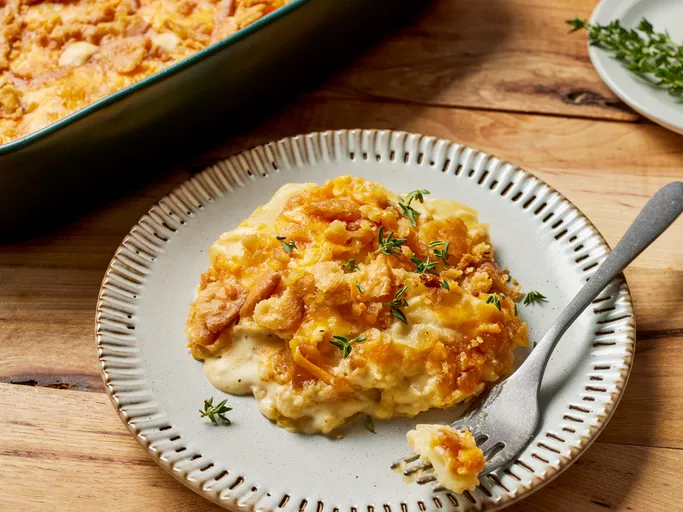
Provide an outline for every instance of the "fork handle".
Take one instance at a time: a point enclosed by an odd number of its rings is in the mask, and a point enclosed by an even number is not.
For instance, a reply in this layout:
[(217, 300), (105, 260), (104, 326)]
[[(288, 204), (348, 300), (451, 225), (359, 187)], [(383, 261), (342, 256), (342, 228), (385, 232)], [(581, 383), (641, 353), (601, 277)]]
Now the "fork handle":
[(589, 279), (586, 284), (558, 317), (525, 361), (514, 375), (525, 376), (531, 379), (537, 379), (536, 385), (540, 386), (541, 379), (548, 361), (556, 345), (568, 328), (610, 282), (677, 219), (683, 210), (683, 182), (674, 182), (659, 190), (647, 203), (614, 249)]

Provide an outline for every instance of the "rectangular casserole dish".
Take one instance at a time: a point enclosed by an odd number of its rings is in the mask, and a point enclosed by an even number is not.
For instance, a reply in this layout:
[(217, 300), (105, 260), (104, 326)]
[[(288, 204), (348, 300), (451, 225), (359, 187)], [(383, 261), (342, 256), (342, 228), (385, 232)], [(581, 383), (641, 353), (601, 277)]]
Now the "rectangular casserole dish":
[(163, 167), (163, 163), (206, 146), (208, 140), (236, 132), (292, 93), (305, 87), (389, 28), (421, 2), (378, 0), (296, 0), (231, 36), (141, 81), (104, 98), (32, 134), (0, 146), (0, 241), (17, 232), (37, 231), (74, 210), (78, 212), (111, 196), (133, 178)]

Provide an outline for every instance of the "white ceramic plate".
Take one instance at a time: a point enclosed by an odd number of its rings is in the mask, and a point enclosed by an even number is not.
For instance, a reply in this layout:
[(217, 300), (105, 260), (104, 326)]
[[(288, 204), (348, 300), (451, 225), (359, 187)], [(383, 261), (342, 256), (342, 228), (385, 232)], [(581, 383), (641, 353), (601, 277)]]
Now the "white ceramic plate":
[[(594, 66), (601, 78), (614, 93), (637, 112), (657, 123), (676, 132), (683, 134), (683, 101), (675, 98), (665, 91), (654, 87), (627, 70), (604, 50), (589, 45), (589, 55)], [(595, 9), (590, 20), (590, 24), (607, 24), (616, 19), (620, 20), (622, 25), (628, 28), (636, 27), (642, 18), (646, 18), (658, 32), (668, 31), (674, 41), (683, 42), (683, 0), (603, 0)]]
[(103, 280), (97, 311), (97, 343), (107, 391), (126, 426), (159, 465), (196, 492), (225, 507), (237, 510), (278, 510), (308, 512), (423, 512), (427, 510), (497, 509), (532, 492), (561, 472), (591, 443), (609, 419), (623, 391), (633, 358), (635, 328), (630, 297), (624, 280), (615, 281), (565, 335), (550, 362), (542, 384), (543, 413), (539, 432), (514, 465), (485, 479), (477, 491), (460, 496), (405, 482), (388, 468), (392, 461), (408, 452), (404, 433), (418, 422), (453, 420), (453, 411), (435, 411), (415, 418), (376, 423), (376, 436), (357, 425), (342, 439), (292, 434), (276, 427), (260, 414), (254, 398), (229, 396), (231, 427), (215, 427), (197, 414), (204, 398), (223, 395), (204, 379), (202, 364), (194, 360), (185, 349), (184, 321), (200, 275), (208, 266), (207, 249), (222, 232), (233, 228), (286, 182), (321, 182), (344, 173), (379, 181), (398, 193), (426, 187), (434, 197), (453, 199), (477, 208), (483, 221), (490, 223), (498, 263), (509, 268), (526, 290), (537, 289), (548, 296), (548, 304), (518, 308), (530, 328), (531, 339), (538, 339), (561, 309), (580, 288), (609, 250), (599, 233), (575, 207), (553, 189), (521, 169), (471, 148), (429, 137), (389, 131), (337, 131), (294, 137), (259, 147), (216, 164), (169, 194), (135, 225), (118, 250)]

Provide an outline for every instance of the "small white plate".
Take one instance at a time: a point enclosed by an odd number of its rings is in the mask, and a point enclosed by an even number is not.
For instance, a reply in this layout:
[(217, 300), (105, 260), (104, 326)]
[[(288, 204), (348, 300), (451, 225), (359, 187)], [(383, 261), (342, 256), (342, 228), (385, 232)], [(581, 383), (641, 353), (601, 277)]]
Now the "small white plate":
[[(589, 55), (594, 66), (601, 78), (614, 93), (633, 109), (655, 122), (673, 131), (683, 134), (683, 99), (677, 99), (664, 90), (654, 87), (625, 68), (605, 50), (589, 45)], [(590, 20), (591, 24), (607, 24), (616, 19), (620, 20), (622, 25), (627, 28), (634, 28), (645, 17), (658, 32), (668, 31), (673, 40), (679, 43), (683, 41), (683, 0), (603, 0), (595, 9)]]
[(205, 379), (202, 365), (187, 353), (184, 323), (200, 275), (208, 266), (207, 250), (222, 232), (232, 229), (287, 182), (322, 182), (345, 173), (374, 180), (399, 193), (426, 187), (434, 197), (459, 201), (478, 209), (482, 221), (490, 224), (497, 262), (510, 268), (525, 290), (538, 289), (550, 299), (544, 305), (518, 306), (521, 317), (528, 323), (531, 339), (537, 341), (610, 250), (602, 238), (582, 213), (555, 190), (518, 167), (471, 148), (436, 138), (398, 132), (366, 130), (317, 133), (267, 144), (222, 161), (185, 183), (158, 203), (132, 229), (114, 256), (103, 281), (97, 311), (97, 344), (107, 391), (128, 429), (161, 467), (199, 494), (227, 508), (243, 511), (328, 512), (404, 512), (494, 510), (528, 495), (560, 473), (597, 437), (615, 408), (628, 378), (634, 349), (635, 329), (630, 295), (622, 278), (611, 284), (562, 338), (547, 368), (541, 387), (542, 418), (538, 433), (513, 465), (483, 479), (478, 490), (459, 497), (443, 491), (435, 494), (430, 487), (404, 483), (400, 475), (390, 470), (390, 462), (409, 452), (404, 434), (417, 422), (451, 422), (454, 411), (432, 411), (411, 420), (376, 421), (376, 435), (369, 432), (359, 423), (342, 439), (293, 434), (276, 427), (260, 414), (253, 397), (228, 396), (232, 426), (214, 427), (197, 412), (206, 397), (225, 397)]

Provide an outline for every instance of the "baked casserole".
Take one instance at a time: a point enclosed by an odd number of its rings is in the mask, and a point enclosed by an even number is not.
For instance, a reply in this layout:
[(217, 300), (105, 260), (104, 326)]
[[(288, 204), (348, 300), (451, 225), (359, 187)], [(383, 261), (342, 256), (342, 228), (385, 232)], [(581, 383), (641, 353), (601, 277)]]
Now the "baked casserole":
[(430, 464), (439, 483), (448, 489), (458, 493), (462, 493), (467, 490), (474, 490), (479, 483), (478, 475), (484, 468), (487, 462), (481, 449), (477, 447), (474, 437), (469, 431), (460, 432), (452, 427), (445, 425), (430, 425), (422, 424), (407, 433), (407, 439), (410, 446), (419, 455), (421, 460)]
[(2, 21), (2, 35), (0, 39), (0, 144), (28, 135), (90, 104), (151, 75), (234, 33), (292, 0), (75, 0), (66, 2), (33, 0), (0, 0), (0, 17)]
[(383, 420), (398, 415), (411, 417), (430, 408), (446, 408), (473, 397), (512, 371), (514, 348), (528, 344), (527, 327), (516, 314), (517, 287), (510, 285), (508, 275), (496, 265), (487, 227), (478, 222), (476, 211), (452, 201), (426, 198), (424, 189), (398, 197), (377, 183), (342, 175), (320, 186), (311, 183), (286, 185), (235, 229), (222, 235), (210, 248), (211, 267), (203, 274), (185, 325), (192, 356), (204, 361), (206, 376), (214, 386), (231, 394), (254, 394), (262, 413), (283, 428), (309, 433), (329, 433), (361, 413)]

